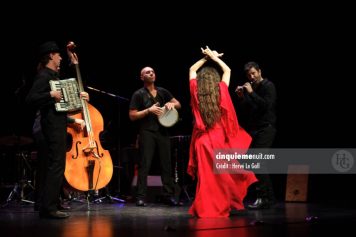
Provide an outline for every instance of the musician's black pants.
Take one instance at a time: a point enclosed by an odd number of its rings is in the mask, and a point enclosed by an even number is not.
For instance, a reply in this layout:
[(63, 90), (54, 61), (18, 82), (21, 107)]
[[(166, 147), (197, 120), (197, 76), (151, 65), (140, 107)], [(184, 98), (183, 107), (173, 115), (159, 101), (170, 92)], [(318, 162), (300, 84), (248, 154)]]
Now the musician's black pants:
[(138, 167), (137, 195), (136, 193), (137, 199), (144, 199), (147, 194), (147, 178), (152, 162), (154, 155), (157, 153), (160, 159), (161, 169), (161, 176), (163, 187), (163, 195), (167, 197), (173, 197), (174, 193), (174, 186), (173, 179), (171, 173), (171, 159), (170, 138), (168, 135), (164, 135), (158, 131), (153, 131), (143, 130), (140, 132), (139, 143), (140, 159)]
[[(47, 178), (46, 176), (47, 174), (48, 160), (48, 145), (46, 140), (42, 132), (43, 131), (39, 131), (33, 134), (33, 136), (36, 144), (37, 154), (37, 167), (35, 177), (35, 189), (34, 193), (35, 209), (40, 210), (42, 205), (43, 201), (44, 190)], [(60, 198), (61, 195), (64, 196), (64, 195), (63, 184), (60, 190), (60, 195), (57, 199), (57, 204), (60, 204), (61, 199)], [(50, 195), (54, 192), (50, 190), (49, 193)], [(55, 195), (56, 191), (55, 192), (53, 195)]]
[(42, 130), (45, 140), (47, 147), (47, 153), (40, 159), (46, 159), (46, 161), (40, 161), (47, 163), (41, 166), (44, 170), (44, 175), (46, 178), (44, 184), (41, 203), (40, 206), (40, 211), (45, 212), (56, 211), (59, 197), (61, 189), (63, 183), (65, 166), (66, 150), (66, 144), (67, 134), (66, 130), (67, 118), (66, 114), (62, 114), (51, 111), (48, 113), (41, 113), (42, 118), (41, 123)]
[[(268, 161), (261, 161), (261, 169), (264, 169), (260, 173), (256, 173), (256, 177), (259, 181), (250, 187), (256, 194), (257, 198), (262, 198), (267, 199), (272, 202), (276, 201), (275, 200), (275, 196), (271, 179), (270, 175), (268, 173)], [(249, 132), (252, 137), (252, 143), (250, 148), (254, 148), (258, 149), (263, 148), (269, 148), (272, 146), (276, 133), (276, 129), (272, 125), (268, 125), (268, 126), (258, 129)], [(265, 150), (268, 151), (268, 149)]]
[(32, 134), (34, 138), (36, 144), (37, 154), (37, 167), (35, 179), (35, 189), (34, 196), (36, 208), (39, 209), (42, 203), (43, 191), (45, 185), (46, 177), (46, 168), (48, 164), (47, 162), (48, 146), (44, 136), (41, 130), (40, 130)]

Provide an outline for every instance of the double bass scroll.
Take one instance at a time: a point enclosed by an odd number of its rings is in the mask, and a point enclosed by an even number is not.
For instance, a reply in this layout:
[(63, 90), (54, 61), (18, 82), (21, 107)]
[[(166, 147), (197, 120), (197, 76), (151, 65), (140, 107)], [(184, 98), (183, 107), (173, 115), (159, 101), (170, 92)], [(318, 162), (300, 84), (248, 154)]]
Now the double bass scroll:
[[(69, 184), (76, 189), (81, 191), (96, 190), (103, 188), (110, 182), (113, 172), (113, 166), (109, 151), (108, 150), (104, 150), (100, 143), (99, 135), (103, 128), (103, 118), (99, 111), (95, 107), (88, 103), (85, 99), (81, 99), (82, 109), (81, 113), (73, 115), (74, 118), (84, 119), (86, 125), (84, 130), (79, 130), (73, 127), (68, 126), (67, 131), (72, 138), (72, 143), (66, 154), (66, 160), (65, 177)], [(75, 47), (74, 42), (69, 42), (67, 46), (67, 53), (75, 67), (79, 88), (79, 92), (83, 92), (84, 90), (83, 84), (79, 67), (78, 57), (74, 51)]]

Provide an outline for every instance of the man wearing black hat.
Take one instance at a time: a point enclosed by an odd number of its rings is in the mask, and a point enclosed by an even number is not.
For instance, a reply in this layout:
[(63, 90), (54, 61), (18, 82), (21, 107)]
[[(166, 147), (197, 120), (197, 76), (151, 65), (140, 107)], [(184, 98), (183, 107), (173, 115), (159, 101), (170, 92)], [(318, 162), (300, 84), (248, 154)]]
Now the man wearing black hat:
[[(61, 91), (51, 90), (49, 80), (59, 80), (59, 73), (61, 58), (58, 45), (52, 40), (41, 45), (39, 49), (39, 63), (37, 68), (38, 72), (29, 93), (26, 98), (26, 102), (40, 112), (41, 117), (40, 124), (46, 147), (44, 174), (45, 178), (41, 192), (41, 202), (39, 206), (40, 210), (40, 217), (49, 218), (67, 218), (70, 214), (58, 210), (58, 200), (64, 177), (66, 150), (66, 144), (67, 134), (66, 129), (68, 118), (66, 112), (59, 112), (55, 110), (55, 103), (60, 101), (62, 97)], [(83, 98), (88, 99), (88, 95), (84, 91)], [(78, 62), (71, 62), (75, 64)]]

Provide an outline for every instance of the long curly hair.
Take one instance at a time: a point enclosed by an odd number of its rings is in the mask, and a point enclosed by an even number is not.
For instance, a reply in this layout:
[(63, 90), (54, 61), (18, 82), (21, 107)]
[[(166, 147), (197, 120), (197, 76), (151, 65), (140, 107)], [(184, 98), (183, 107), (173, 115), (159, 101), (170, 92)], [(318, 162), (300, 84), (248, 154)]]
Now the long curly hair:
[(221, 81), (221, 77), (217, 69), (213, 67), (209, 66), (205, 66), (198, 71), (197, 74), (198, 90), (199, 110), (205, 125), (207, 128), (211, 128), (216, 122), (220, 120), (221, 116), (220, 103), (220, 97), (219, 82)]

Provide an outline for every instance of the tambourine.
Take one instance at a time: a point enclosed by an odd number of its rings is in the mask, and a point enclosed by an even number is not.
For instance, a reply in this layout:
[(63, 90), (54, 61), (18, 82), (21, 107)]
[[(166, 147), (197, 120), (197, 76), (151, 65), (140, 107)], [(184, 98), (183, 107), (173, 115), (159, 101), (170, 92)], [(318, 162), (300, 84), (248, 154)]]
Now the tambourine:
[(164, 111), (163, 114), (158, 117), (158, 120), (161, 125), (165, 127), (170, 127), (174, 125), (178, 122), (179, 116), (178, 111), (174, 108), (173, 108), (170, 110), (169, 111), (166, 107), (162, 107), (163, 111)]

